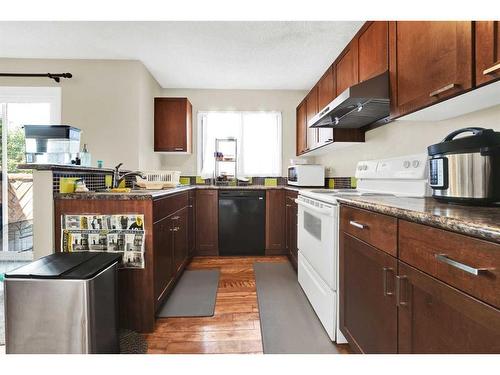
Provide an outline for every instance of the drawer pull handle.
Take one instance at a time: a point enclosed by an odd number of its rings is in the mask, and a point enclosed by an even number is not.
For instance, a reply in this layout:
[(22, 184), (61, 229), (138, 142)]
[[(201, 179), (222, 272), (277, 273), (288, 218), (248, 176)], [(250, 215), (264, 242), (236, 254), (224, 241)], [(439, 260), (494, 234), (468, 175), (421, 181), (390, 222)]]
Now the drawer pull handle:
[[(396, 303), (398, 307), (403, 307), (408, 305), (408, 280), (407, 276), (396, 276), (396, 282), (397, 280), (396, 287), (396, 295), (397, 299)], [(402, 287), (403, 281), (405, 285), (405, 299), (403, 300), (401, 296)]]
[(437, 260), (441, 262), (471, 274), (476, 275), (476, 276), (489, 270), (488, 268), (475, 268), (465, 264), (459, 262), (449, 258), (446, 254), (436, 254), (435, 256)]
[(383, 267), (383, 290), (384, 296), (390, 296), (394, 295), (394, 291), (388, 291), (387, 288), (388, 283), (387, 282), (387, 276), (389, 272), (393, 275), (394, 275), (394, 271), (393, 268), (387, 267)]
[(177, 220), (181, 217), (178, 216), (174, 216), (170, 219), (173, 220)]
[(499, 69), (500, 71), (500, 63), (497, 64), (483, 71), (483, 75), (487, 75), (496, 73)]
[(349, 220), (349, 224), (357, 228), (362, 229), (367, 229), (368, 227), (368, 226), (351, 220), (350, 222)]
[(445, 92), (455, 88), (459, 86), (458, 85), (454, 83), (452, 83), (443, 87), (431, 92), (428, 97), (432, 97), (437, 96)]
[(175, 147), (174, 150), (177, 151), (184, 151), (184, 148), (182, 147)]

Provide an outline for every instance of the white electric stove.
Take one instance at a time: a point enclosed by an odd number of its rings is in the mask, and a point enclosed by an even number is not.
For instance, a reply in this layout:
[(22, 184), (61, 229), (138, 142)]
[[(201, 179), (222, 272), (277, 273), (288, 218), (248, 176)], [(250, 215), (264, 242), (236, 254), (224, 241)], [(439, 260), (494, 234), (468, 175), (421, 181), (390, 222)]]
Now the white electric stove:
[(337, 197), (353, 195), (359, 196), (382, 195), (421, 197), (431, 195), (431, 191), (427, 181), (427, 154), (422, 154), (394, 158), (359, 162), (356, 169), (357, 189), (320, 189), (300, 190), (297, 200), (298, 206), (298, 280), (320, 320), (332, 341), (339, 343), (347, 342), (338, 328), (338, 266), (339, 214)]

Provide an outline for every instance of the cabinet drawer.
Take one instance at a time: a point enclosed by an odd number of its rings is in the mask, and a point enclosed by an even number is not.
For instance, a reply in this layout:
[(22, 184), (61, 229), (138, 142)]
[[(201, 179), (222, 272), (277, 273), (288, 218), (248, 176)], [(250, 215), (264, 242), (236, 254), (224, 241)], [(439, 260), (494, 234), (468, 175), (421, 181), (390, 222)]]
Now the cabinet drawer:
[(350, 207), (341, 206), (341, 230), (354, 236), (393, 256), (397, 256), (397, 219), (393, 217), (364, 210)]
[(500, 307), (500, 245), (420, 224), (400, 220), (399, 227), (399, 259), (467, 293), (496, 307)]
[(177, 194), (158, 199), (153, 202), (153, 217), (154, 223), (183, 208), (188, 206), (188, 192), (184, 192)]

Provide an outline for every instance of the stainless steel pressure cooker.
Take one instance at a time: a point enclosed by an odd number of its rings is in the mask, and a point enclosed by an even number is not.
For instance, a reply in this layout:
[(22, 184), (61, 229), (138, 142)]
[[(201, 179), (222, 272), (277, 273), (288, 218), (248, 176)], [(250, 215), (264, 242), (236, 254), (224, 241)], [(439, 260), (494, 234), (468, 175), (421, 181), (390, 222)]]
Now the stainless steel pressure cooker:
[[(496, 132), (491, 129), (487, 129), (475, 127), (470, 127), (457, 130), (451, 133), (441, 142), (428, 147), (428, 153), (430, 157), (429, 178), (430, 185), (433, 190), (433, 197), (441, 201), (467, 204), (484, 205), (500, 203), (500, 132)], [(464, 133), (473, 133), (469, 136), (455, 137)]]

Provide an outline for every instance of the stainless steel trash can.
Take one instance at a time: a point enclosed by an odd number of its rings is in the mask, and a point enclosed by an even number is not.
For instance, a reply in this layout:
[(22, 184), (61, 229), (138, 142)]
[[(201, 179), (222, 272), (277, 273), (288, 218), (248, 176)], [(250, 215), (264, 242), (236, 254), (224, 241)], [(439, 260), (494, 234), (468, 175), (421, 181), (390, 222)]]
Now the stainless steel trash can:
[(117, 282), (117, 267), (122, 255), (113, 253), (79, 252), (77, 253), (58, 253), (47, 256), (5, 274), (5, 287), (6, 353), (119, 353)]

